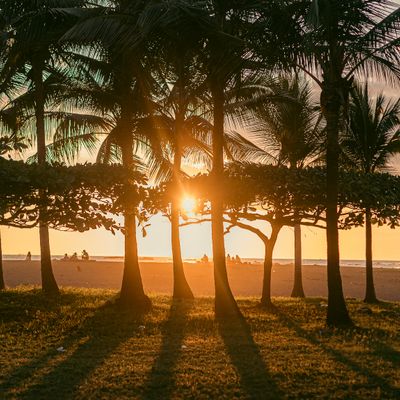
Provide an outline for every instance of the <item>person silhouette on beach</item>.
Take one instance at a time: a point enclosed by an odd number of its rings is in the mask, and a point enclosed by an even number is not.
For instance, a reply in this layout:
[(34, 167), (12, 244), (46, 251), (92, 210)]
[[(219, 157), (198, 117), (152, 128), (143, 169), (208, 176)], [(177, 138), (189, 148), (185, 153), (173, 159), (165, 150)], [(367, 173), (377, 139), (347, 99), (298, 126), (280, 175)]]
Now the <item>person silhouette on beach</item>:
[(82, 251), (82, 256), (81, 256), (83, 261), (89, 261), (89, 255), (87, 251), (85, 250)]
[(32, 258), (31, 253), (29, 250), (26, 256), (25, 261), (31, 261)]
[(201, 259), (201, 262), (206, 263), (210, 262), (209, 261), (209, 259), (207, 255), (205, 253)]

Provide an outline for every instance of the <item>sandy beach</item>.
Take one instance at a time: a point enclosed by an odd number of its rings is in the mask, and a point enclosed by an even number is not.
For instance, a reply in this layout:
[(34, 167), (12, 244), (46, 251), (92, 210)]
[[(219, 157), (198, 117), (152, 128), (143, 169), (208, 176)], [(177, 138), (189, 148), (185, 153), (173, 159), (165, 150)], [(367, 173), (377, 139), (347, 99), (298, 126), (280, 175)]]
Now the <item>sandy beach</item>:
[[(106, 288), (119, 289), (122, 277), (123, 262), (66, 262), (54, 261), (53, 265), (56, 278), (60, 286), (69, 287)], [(235, 296), (260, 296), (263, 274), (263, 266), (259, 264), (230, 265), (228, 271), (230, 283)], [(142, 262), (141, 269), (144, 286), (146, 292), (172, 294), (172, 263)], [(8, 287), (15, 287), (19, 285), (40, 285), (40, 267), (38, 261), (4, 261), (4, 277)], [(198, 263), (185, 263), (185, 271), (190, 285), (196, 296), (212, 296), (214, 292), (212, 264)], [(383, 300), (400, 301), (400, 269), (375, 268), (376, 291), (379, 298)], [(322, 266), (305, 265), (303, 269), (304, 287), (307, 296), (327, 296), (326, 268)], [(365, 273), (363, 268), (353, 267), (342, 267), (342, 274), (345, 297), (363, 298), (364, 286)], [(274, 264), (272, 279), (272, 296), (289, 296), (292, 288), (293, 278), (293, 265), (284, 265)]]

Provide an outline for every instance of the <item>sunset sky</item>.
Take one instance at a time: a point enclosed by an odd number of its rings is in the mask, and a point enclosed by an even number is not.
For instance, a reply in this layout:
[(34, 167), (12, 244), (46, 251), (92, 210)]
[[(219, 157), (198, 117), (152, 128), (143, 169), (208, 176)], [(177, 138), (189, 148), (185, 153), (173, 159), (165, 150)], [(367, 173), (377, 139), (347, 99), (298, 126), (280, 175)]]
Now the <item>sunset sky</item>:
[[(60, 254), (78, 252), (79, 255), (84, 248), (92, 255), (123, 255), (123, 237), (119, 232), (115, 236), (103, 229), (82, 233), (74, 233), (50, 231), (52, 254)], [(139, 248), (141, 256), (171, 256), (169, 225), (168, 219), (161, 217), (154, 217), (146, 238), (139, 237)], [(14, 229), (1, 227), (4, 254), (25, 254), (30, 251), (34, 254), (39, 254), (39, 237), (37, 229)], [(201, 226), (194, 226), (182, 228), (182, 251), (185, 258), (201, 257), (205, 253), (211, 256), (210, 223), (205, 223)], [(238, 254), (242, 257), (257, 258), (262, 258), (264, 252), (262, 243), (254, 234), (238, 229), (234, 229), (231, 234), (226, 236), (226, 249), (228, 254)], [(374, 228), (374, 258), (382, 260), (400, 260), (400, 229), (393, 230), (389, 228)], [(325, 232), (319, 229), (304, 227), (302, 232), (303, 246), (303, 258), (326, 259), (326, 252)], [(341, 247), (341, 258), (346, 259), (364, 259), (364, 228), (357, 228), (340, 233)], [(275, 249), (274, 258), (293, 258), (293, 229), (284, 227), (280, 235)]]
[[(50, 229), (51, 249), (53, 255), (60, 255), (66, 253), (70, 254), (76, 251), (79, 255), (84, 248), (92, 255), (113, 256), (123, 256), (123, 236), (119, 232), (115, 236), (103, 229), (83, 233), (60, 232)], [(169, 221), (164, 217), (156, 216), (151, 219), (147, 237), (138, 236), (140, 256), (171, 256)], [(9, 228), (1, 226), (3, 254), (26, 254), (29, 250), (33, 254), (40, 254), (38, 229), (21, 229)], [(209, 222), (205, 224), (181, 228), (182, 250), (184, 258), (199, 258), (205, 253), (211, 256), (211, 231)], [(251, 258), (263, 258), (264, 250), (262, 242), (252, 233), (236, 228), (226, 237), (226, 252), (230, 254), (238, 254), (242, 257)], [(375, 260), (400, 260), (400, 228), (395, 230), (385, 227), (374, 227), (373, 246)], [(355, 228), (340, 232), (340, 250), (342, 259), (364, 259), (364, 228)], [(325, 230), (303, 227), (302, 235), (304, 259), (326, 259), (326, 251)], [(275, 248), (274, 258), (293, 258), (293, 228), (284, 228), (281, 232)], [(400, 168), (400, 157), (396, 157), (391, 163), (393, 172), (398, 172)], [(384, 93), (389, 96), (399, 95), (397, 89), (385, 88)], [(380, 85), (371, 84), (375, 92), (384, 90)], [(267, 225), (259, 226), (264, 229), (268, 229)]]
[[(52, 253), (56, 255), (75, 252), (81, 253), (82, 249), (86, 249), (91, 255), (123, 256), (123, 236), (119, 232), (115, 236), (103, 229), (82, 233), (73, 233), (50, 231)], [(141, 256), (171, 256), (169, 225), (168, 219), (161, 217), (153, 217), (146, 239), (139, 236), (139, 248)], [(34, 254), (39, 254), (39, 235), (37, 229), (17, 229), (1, 227), (3, 250), (4, 254), (25, 254), (30, 251)], [(182, 228), (182, 251), (185, 258), (199, 258), (205, 253), (211, 256), (211, 233), (209, 223), (201, 225)], [(235, 228), (226, 238), (226, 252), (232, 254), (238, 254), (242, 257), (257, 258), (262, 258), (264, 251), (262, 243), (254, 234)], [(373, 242), (374, 258), (382, 260), (400, 260), (400, 229), (393, 230), (386, 227), (378, 228), (373, 229)], [(342, 259), (364, 259), (364, 228), (358, 228), (347, 231), (340, 232), (340, 247)], [(303, 228), (302, 236), (303, 242), (303, 259), (326, 259), (326, 250), (325, 231), (319, 229)], [(275, 248), (274, 258), (293, 258), (293, 232), (291, 228), (283, 228)], [(383, 91), (386, 96), (399, 96), (399, 90), (374, 83), (372, 79), (368, 79), (371, 87), (376, 92)], [(395, 159), (392, 165), (400, 171), (400, 159)], [(400, 0), (394, 1), (400, 4)]]

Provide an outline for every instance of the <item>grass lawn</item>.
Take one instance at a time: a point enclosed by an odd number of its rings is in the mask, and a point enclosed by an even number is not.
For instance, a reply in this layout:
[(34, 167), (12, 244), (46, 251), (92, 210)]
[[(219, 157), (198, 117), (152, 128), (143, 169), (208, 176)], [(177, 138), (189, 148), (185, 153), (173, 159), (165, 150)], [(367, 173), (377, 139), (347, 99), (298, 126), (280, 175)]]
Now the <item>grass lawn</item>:
[(322, 299), (297, 300), (280, 298), (275, 299), (276, 311), (272, 313), (258, 308), (256, 299), (238, 299), (246, 320), (216, 321), (213, 316), (213, 300), (208, 298), (172, 305), (169, 297), (153, 296), (154, 310), (141, 318), (119, 311), (112, 305), (104, 304), (116, 295), (115, 291), (97, 290), (66, 289), (58, 299), (48, 299), (37, 289), (21, 288), (0, 293), (0, 398), (43, 399), (126, 399), (130, 398), (147, 399), (242, 399), (307, 399), (311, 398), (360, 399), (400, 399), (400, 303), (384, 303), (371, 307), (372, 314), (365, 312), (363, 304), (357, 301), (349, 301), (349, 308), (358, 328), (346, 331), (327, 330), (324, 325), (326, 309)]

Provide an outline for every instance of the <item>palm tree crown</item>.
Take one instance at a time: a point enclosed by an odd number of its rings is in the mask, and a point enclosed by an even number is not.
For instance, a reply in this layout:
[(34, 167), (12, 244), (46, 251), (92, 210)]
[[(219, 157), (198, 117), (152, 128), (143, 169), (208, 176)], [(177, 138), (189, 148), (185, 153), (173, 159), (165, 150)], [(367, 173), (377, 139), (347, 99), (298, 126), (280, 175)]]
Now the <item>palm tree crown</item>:
[(388, 100), (383, 94), (379, 94), (375, 99), (371, 99), (368, 88), (368, 83), (363, 86), (355, 86), (351, 93), (351, 101), (349, 109), (349, 120), (342, 144), (344, 152), (353, 167), (366, 173), (370, 173), (387, 168), (387, 164), (390, 157), (400, 151), (400, 99), (393, 101)]

